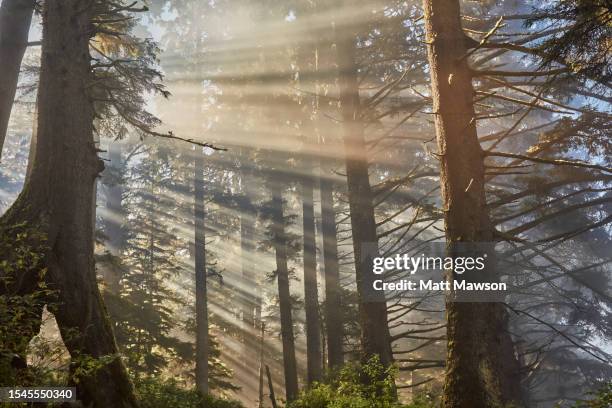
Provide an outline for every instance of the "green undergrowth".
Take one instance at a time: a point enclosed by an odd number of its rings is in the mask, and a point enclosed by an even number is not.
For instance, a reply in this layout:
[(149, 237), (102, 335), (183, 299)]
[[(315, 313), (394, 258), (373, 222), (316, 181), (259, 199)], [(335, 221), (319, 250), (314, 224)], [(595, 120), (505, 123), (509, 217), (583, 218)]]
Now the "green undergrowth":
[(19, 384), (29, 384), (36, 378), (30, 375), (31, 371), (18, 369), (25, 365), (25, 354), (32, 337), (37, 334), (41, 321), (42, 308), (52, 293), (47, 287), (44, 279), (46, 272), (44, 266), (45, 244), (46, 240), (43, 234), (35, 227), (26, 223), (9, 226), (3, 223), (0, 226), (0, 386), (9, 386)]
[(612, 407), (612, 381), (607, 383), (596, 392), (592, 393), (591, 394), (593, 398), (589, 400), (580, 402), (575, 405), (574, 404), (574, 408), (608, 408)]
[(395, 384), (396, 371), (393, 367), (385, 368), (376, 357), (364, 364), (349, 363), (342, 367), (337, 373), (333, 374), (324, 382), (316, 384), (309, 389), (302, 392), (297, 400), (289, 404), (286, 408), (434, 408), (434, 402), (427, 396), (416, 397), (409, 405), (397, 403)]
[(239, 402), (235, 401), (218, 398), (208, 395), (202, 396), (194, 389), (186, 389), (173, 379), (164, 380), (154, 377), (138, 379), (135, 385), (140, 404), (140, 408), (166, 408), (170, 407), (175, 408), (244, 408)]

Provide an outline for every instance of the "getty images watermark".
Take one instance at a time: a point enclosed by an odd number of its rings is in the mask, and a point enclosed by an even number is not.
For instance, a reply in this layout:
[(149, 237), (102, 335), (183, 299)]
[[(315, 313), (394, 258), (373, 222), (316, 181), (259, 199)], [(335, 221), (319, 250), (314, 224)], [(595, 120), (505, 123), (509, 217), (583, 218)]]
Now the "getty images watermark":
[(369, 275), (365, 277), (366, 298), (370, 301), (382, 301), (400, 297), (415, 297), (443, 294), (451, 301), (464, 302), (502, 302), (510, 292), (511, 285), (507, 281), (507, 275), (496, 260), (493, 243), (463, 243), (455, 244), (449, 254), (446, 242), (434, 242), (420, 245), (412, 251), (384, 256), (380, 255), (376, 246), (366, 245), (362, 247), (361, 259), (369, 264)]

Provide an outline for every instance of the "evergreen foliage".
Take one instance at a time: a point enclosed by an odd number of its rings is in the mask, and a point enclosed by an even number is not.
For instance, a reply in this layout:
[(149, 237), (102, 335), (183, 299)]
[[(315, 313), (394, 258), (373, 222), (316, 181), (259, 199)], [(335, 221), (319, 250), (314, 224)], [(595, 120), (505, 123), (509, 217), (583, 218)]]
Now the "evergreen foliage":
[(417, 396), (411, 404), (406, 405), (398, 403), (394, 384), (396, 372), (393, 367), (385, 368), (380, 362), (376, 356), (364, 364), (348, 363), (335, 373), (326, 382), (314, 384), (311, 388), (301, 393), (297, 400), (289, 404), (287, 408), (434, 408), (434, 402), (427, 396)]
[(164, 380), (157, 378), (146, 378), (135, 383), (140, 402), (140, 408), (166, 408), (170, 407), (175, 408), (242, 408), (241, 404), (235, 401), (217, 398), (208, 395), (202, 396), (194, 390), (188, 389), (173, 379)]
[(553, 36), (542, 44), (541, 48), (546, 54), (542, 61), (543, 65), (547, 65), (560, 62), (570, 67), (575, 73), (608, 85), (612, 77), (611, 64), (610, 39), (612, 35), (612, 6), (608, 0), (561, 0), (548, 3), (543, 7), (536, 9), (532, 17), (527, 20), (527, 24), (547, 23), (554, 27), (569, 27), (558, 34)]
[[(201, 395), (194, 390), (193, 161), (196, 156), (204, 159), (205, 220), (210, 389), (224, 396), (236, 390), (252, 402), (254, 393), (267, 402), (265, 386), (257, 390), (257, 371), (269, 363), (277, 395), (282, 395), (283, 358), (280, 345), (289, 332), (297, 363), (297, 374), (304, 385), (305, 322), (300, 281), (302, 275), (302, 204), (298, 186), (304, 174), (330, 181), (333, 232), (340, 287), (332, 301), (317, 299), (321, 311), (333, 303), (342, 323), (341, 355), (349, 363), (303, 391), (287, 408), (433, 408), (439, 402), (422, 395), (406, 406), (398, 402), (396, 385), (414, 383), (413, 396), (429, 389), (438, 395), (443, 371), (452, 372), (443, 347), (473, 351), (489, 333), (511, 333), (505, 354), (494, 346), (487, 350), (493, 357), (518, 357), (526, 406), (567, 408), (612, 376), (608, 343), (610, 338), (610, 211), (611, 195), (610, 46), (612, 16), (609, 1), (587, 0), (452, 2), (436, 3), (461, 7), (461, 20), (456, 32), (469, 35), (467, 53), (458, 59), (474, 92), (450, 93), (443, 102), (462, 95), (474, 107), (475, 141), (470, 150), (484, 167), (480, 214), (492, 219), (487, 228), (501, 265), (511, 265), (498, 275), (516, 291), (505, 299), (509, 309), (497, 327), (488, 318), (468, 341), (446, 325), (444, 314), (456, 306), (445, 303), (443, 294), (391, 293), (379, 329), (390, 329), (394, 365), (387, 369), (375, 358), (364, 364), (357, 363), (369, 342), (361, 340), (367, 314), (357, 290), (354, 236), (365, 215), (351, 217), (350, 206), (364, 197), (347, 195), (347, 162), (341, 136), (348, 122), (355, 122), (347, 134), (363, 131), (363, 170), (359, 178), (373, 204), (373, 234), (381, 255), (421, 254), (430, 242), (445, 240), (451, 228), (442, 222), (450, 207), (441, 198), (439, 163), (445, 160), (434, 140), (434, 108), (430, 74), (452, 66), (431, 67), (426, 60), (425, 22), (421, 1), (241, 1), (153, 0), (145, 2), (94, 0), (90, 43), (91, 71), (85, 87), (95, 109), (96, 150), (105, 159), (105, 146), (122, 139), (118, 164), (113, 157), (98, 185), (98, 206), (106, 198), (113, 205), (98, 213), (99, 221), (116, 223), (98, 230), (96, 265), (119, 352), (94, 358), (47, 344), (38, 334), (44, 305), (52, 312), (56, 294), (45, 285), (45, 238), (37, 233), (38, 226), (0, 224), (0, 385), (64, 384), (90, 375), (121, 358), (126, 364), (143, 408), (239, 407), (238, 403)], [(8, 139), (0, 176), (0, 208), (9, 203), (21, 187), (25, 172), (27, 137), (32, 116), (18, 112), (20, 143)], [(326, 274), (319, 219), (323, 193), (314, 192), (317, 273), (321, 283)], [(274, 270), (274, 217), (282, 211), (283, 267)], [(576, 408), (607, 408), (612, 403), (609, 383), (589, 400), (577, 403)], [(63, 366), (38, 367), (24, 358), (46, 354), (61, 355)], [(197, 146), (159, 142), (158, 138), (177, 139), (172, 132), (157, 132), (161, 121)], [(344, 100), (342, 83), (348, 72), (353, 76), (355, 101)], [(463, 186), (451, 177), (441, 184), (472, 194), (474, 177)], [(474, 370), (458, 370), (462, 379), (486, 366), (482, 354), (474, 353)], [(230, 148), (223, 153), (201, 148), (203, 139)], [(280, 296), (275, 280), (286, 275), (292, 286)], [(36, 280), (22, 287), (19, 273), (37, 271)], [(38, 77), (39, 71), (22, 65), (22, 78)], [(454, 87), (459, 76), (447, 72), (442, 83)], [(466, 326), (484, 315), (465, 312)], [(280, 319), (288, 310), (293, 321), (281, 328)], [(32, 84), (21, 85), (20, 95), (32, 95)], [(322, 337), (322, 366), (330, 347)], [(64, 330), (66, 343), (80, 335)], [(372, 330), (371, 339), (383, 339), (382, 330)], [(343, 110), (354, 102), (356, 109), (343, 117)], [(349, 49), (355, 55), (343, 61), (341, 54)], [(475, 388), (488, 393), (486, 381)], [(391, 270), (384, 279), (400, 276)]]

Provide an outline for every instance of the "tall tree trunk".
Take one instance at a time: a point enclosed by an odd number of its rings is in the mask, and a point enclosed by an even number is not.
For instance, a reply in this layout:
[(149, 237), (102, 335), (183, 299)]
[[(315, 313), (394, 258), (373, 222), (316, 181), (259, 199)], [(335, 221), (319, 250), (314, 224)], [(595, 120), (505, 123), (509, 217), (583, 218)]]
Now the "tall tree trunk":
[[(333, 194), (334, 184), (329, 175), (333, 174), (332, 170), (337, 164), (336, 158), (329, 155), (329, 151), (335, 151), (335, 146), (325, 140), (327, 135), (332, 134), (327, 120), (323, 119), (322, 111), (326, 109), (327, 104), (320, 104), (320, 96), (324, 94), (326, 88), (334, 88), (336, 79), (335, 71), (336, 57), (333, 45), (334, 41), (333, 19), (329, 9), (334, 5), (317, 2), (315, 6), (320, 13), (327, 13), (330, 17), (326, 23), (327, 29), (321, 30), (315, 33), (318, 38), (315, 70), (316, 74), (315, 97), (316, 101), (315, 124), (317, 132), (319, 147), (319, 189), (321, 204), (321, 217), (322, 251), (324, 271), (325, 293), (325, 342), (327, 349), (327, 368), (333, 370), (343, 365), (344, 361), (343, 345), (344, 335), (342, 313), (336, 220)], [(323, 356), (323, 365), (325, 365), (325, 356)]]
[(253, 255), (255, 248), (255, 223), (256, 215), (254, 206), (252, 202), (252, 175), (250, 150), (243, 148), (241, 158), (244, 166), (241, 170), (242, 198), (240, 216), (241, 269), (242, 275), (241, 299), (242, 311), (242, 319), (245, 326), (245, 336), (250, 336), (256, 333), (255, 326), (255, 312), (259, 305), (258, 297), (255, 292), (256, 282), (254, 271)]
[(255, 321), (255, 310), (257, 306), (254, 293), (255, 289), (255, 278), (252, 272), (253, 266), (253, 259), (252, 255), (254, 250), (254, 215), (246, 208), (242, 208), (240, 216), (241, 257), (242, 283), (242, 294), (241, 298), (242, 314), (242, 320), (244, 324), (245, 335), (250, 336), (253, 332)]
[(265, 366), (266, 373), (269, 389), (269, 395), (272, 405), (273, 408), (277, 408), (277, 404), (271, 375), (270, 370), (268, 365)]
[(283, 349), (283, 356), (286, 396), (286, 401), (294, 401), (298, 394), (298, 389), (297, 368), (295, 352), (292, 311), (292, 302), (290, 292), (287, 252), (287, 240), (285, 230), (285, 220), (283, 209), (282, 186), (281, 182), (278, 178), (274, 178), (271, 184), (273, 217), (272, 224), (273, 241), (276, 257), (276, 271), (278, 287), (281, 327), (281, 333)]
[(126, 239), (122, 224), (124, 216), (123, 203), (124, 186), (122, 185), (121, 181), (117, 176), (123, 173), (123, 169), (125, 166), (123, 156), (123, 145), (121, 141), (112, 141), (108, 148), (108, 156), (110, 164), (114, 171), (108, 181), (106, 208), (109, 213), (109, 217), (105, 220), (105, 232), (108, 237), (109, 251), (115, 255), (118, 255), (124, 247)]
[(0, 9), (0, 160), (2, 155), (2, 151), (17, 87), (21, 63), (28, 45), (28, 36), (35, 4), (35, 0), (3, 0)]
[(34, 111), (32, 127), (32, 130), (28, 155), (28, 159), (24, 184), (27, 184), (30, 177), (35, 159), (37, 139), (38, 129), (38, 93), (37, 96)]
[(307, 363), (307, 376), (308, 384), (321, 380), (322, 376), (321, 357), (321, 341), (316, 264), (316, 240), (315, 231), (314, 200), (314, 178), (312, 172), (313, 161), (307, 153), (304, 174), (301, 185), (301, 192), (303, 207), (303, 244), (304, 288), (306, 323)]
[[(108, 213), (104, 220), (104, 232), (107, 239), (107, 245), (109, 253), (114, 256), (120, 256), (125, 246), (126, 237), (123, 225), (124, 219), (123, 199), (124, 187), (117, 175), (123, 173), (124, 165), (122, 151), (122, 142), (118, 141), (112, 141), (108, 148), (108, 154), (110, 165), (113, 170), (111, 174), (107, 175), (106, 203), (105, 204)], [(111, 293), (117, 295), (120, 289), (121, 269), (111, 266), (105, 269), (105, 273), (103, 277), (106, 285)], [(103, 172), (103, 180), (105, 175)]]
[[(204, 185), (205, 181), (205, 158), (204, 153), (201, 149), (196, 147), (194, 161), (194, 261), (195, 283), (195, 318), (196, 342), (195, 383), (197, 391), (204, 396), (209, 393), (209, 332), (207, 286), (205, 216), (206, 218)], [(198, 118), (201, 113), (202, 94), (194, 96), (193, 111), (194, 118)], [(197, 47), (202, 47), (203, 29), (199, 26), (194, 26), (194, 39)], [(201, 17), (205, 6), (200, 2), (194, 2), (192, 13)]]
[[(460, 8), (458, 0), (424, 0), (425, 20), (432, 89), (433, 105), (441, 169), (441, 187), (445, 218), (445, 227), (448, 251), (451, 256), (457, 253), (460, 244), (463, 248), (466, 243), (493, 243), (494, 231), (486, 206), (483, 153), (478, 142), (473, 101), (474, 93), (467, 61), (464, 57), (467, 51), (460, 19)], [(454, 302), (450, 297), (447, 301), (447, 368), (444, 392), (444, 406), (448, 408), (462, 408), (506, 406), (510, 402), (518, 403), (520, 392), (518, 364), (514, 356), (513, 344), (507, 329), (508, 316), (502, 303), (476, 303)], [(458, 274), (448, 279), (462, 279)]]
[(264, 360), (265, 342), (265, 322), (261, 322), (260, 338), (259, 361), (259, 376), (258, 399), (258, 408), (263, 408), (264, 402), (264, 368), (265, 364)]
[(195, 234), (195, 270), (196, 304), (196, 388), (203, 395), (208, 393), (208, 377), (209, 341), (207, 303), (206, 255), (205, 250), (205, 220), (204, 187), (204, 157), (202, 152), (196, 152), (194, 182), (194, 212)]
[[(339, 271), (335, 213), (333, 199), (333, 186), (332, 181), (323, 175), (320, 179), (321, 210), (322, 226), (324, 267), (325, 275), (325, 308), (326, 330), (328, 357), (328, 365), (330, 369), (335, 369), (342, 365), (344, 361), (343, 348), (343, 330), (341, 304), (341, 295), (339, 277)], [(323, 158), (321, 168), (327, 170), (324, 164)]]
[[(322, 379), (322, 370), (321, 333), (318, 298), (316, 248), (315, 216), (314, 211), (314, 191), (315, 177), (313, 172), (314, 162), (311, 150), (317, 147), (314, 143), (318, 132), (317, 123), (314, 119), (318, 110), (318, 100), (316, 94), (318, 82), (315, 74), (318, 68), (318, 52), (316, 44), (306, 41), (298, 47), (297, 60), (297, 75), (299, 87), (305, 89), (312, 87), (314, 92), (312, 96), (300, 95), (298, 107), (302, 121), (301, 130), (303, 137), (302, 169), (303, 173), (300, 180), (300, 189), (303, 213), (303, 266), (306, 342), (307, 384), (311, 384)], [(312, 16), (315, 12), (316, 2), (306, 2), (298, 11), (306, 16)], [(313, 31), (310, 36), (316, 36)]]
[[(302, 206), (303, 210), (303, 269), (305, 313), (307, 378), (308, 385), (321, 380), (322, 374), (321, 355), (321, 334), (318, 297), (316, 251), (316, 241), (314, 207), (314, 191), (315, 177), (313, 173), (314, 162), (311, 151), (315, 147), (314, 143), (318, 129), (314, 120), (318, 107), (318, 101), (316, 95), (311, 96), (301, 96), (298, 106), (302, 120), (301, 127), (304, 137), (302, 160), (303, 164), (303, 174), (300, 181)], [(297, 62), (297, 76), (299, 85), (302, 89), (317, 88), (316, 76), (318, 52), (316, 45), (306, 42), (298, 47)], [(305, 9), (299, 11), (312, 16), (314, 3), (307, 3)]]
[[(93, 105), (85, 90), (92, 79), (90, 65), (89, 38), (92, 34), (91, 15), (94, 0), (48, 0), (44, 2), (43, 23), (43, 50), (38, 100), (39, 104), (38, 131), (35, 160), (28, 182), (14, 204), (0, 220), (0, 228), (5, 236), (13, 226), (25, 223), (44, 236), (44, 242), (37, 241), (35, 235), (30, 243), (34, 248), (43, 245), (44, 266), (48, 269), (45, 278), (49, 287), (57, 292), (57, 302), (51, 309), (55, 316), (64, 342), (71, 355), (73, 374), (78, 375), (77, 394), (84, 404), (96, 407), (137, 407), (130, 381), (120, 359), (116, 357), (104, 363), (96, 370), (79, 375), (76, 369), (81, 364), (89, 364), (89, 360), (118, 355), (118, 351), (96, 281), (93, 252), (93, 196), (95, 179), (104, 167), (97, 155), (93, 137)], [(24, 282), (36, 280), (37, 270), (30, 270), (18, 277)], [(1, 253), (0, 263), (12, 254)]]
[(356, 36), (349, 32), (341, 32), (337, 39), (337, 55), (339, 78), (341, 111), (343, 122), (343, 136), (345, 149), (348, 192), (358, 295), (362, 350), (366, 359), (375, 356), (379, 356), (381, 363), (386, 366), (392, 364), (392, 354), (388, 324), (387, 307), (383, 293), (373, 290), (374, 275), (372, 263), (378, 252), (378, 242), (369, 175), (363, 124), (361, 120), (361, 109), (355, 55), (355, 46)]

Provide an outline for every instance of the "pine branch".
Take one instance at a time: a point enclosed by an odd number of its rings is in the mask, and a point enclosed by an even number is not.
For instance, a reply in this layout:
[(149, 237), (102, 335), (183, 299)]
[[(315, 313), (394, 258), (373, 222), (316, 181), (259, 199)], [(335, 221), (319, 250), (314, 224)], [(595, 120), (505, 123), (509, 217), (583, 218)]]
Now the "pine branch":
[(190, 138), (185, 138), (174, 135), (172, 131), (170, 131), (167, 133), (162, 133), (154, 131), (143, 124), (137, 121), (132, 118), (127, 114), (120, 109), (116, 103), (113, 105), (119, 114), (126, 122), (148, 135), (161, 138), (176, 140), (181, 141), (195, 145), (212, 149), (218, 151), (227, 151), (227, 149), (219, 147), (207, 142), (200, 142)]
[(216, 151), (226, 151), (229, 149), (225, 148), (219, 147), (207, 142), (200, 142), (190, 138), (185, 138), (174, 135), (172, 131), (170, 131), (167, 133), (161, 133), (153, 131), (149, 129), (139, 129), (144, 131), (148, 135), (156, 137), (176, 140), (181, 141), (203, 147), (209, 148)]

